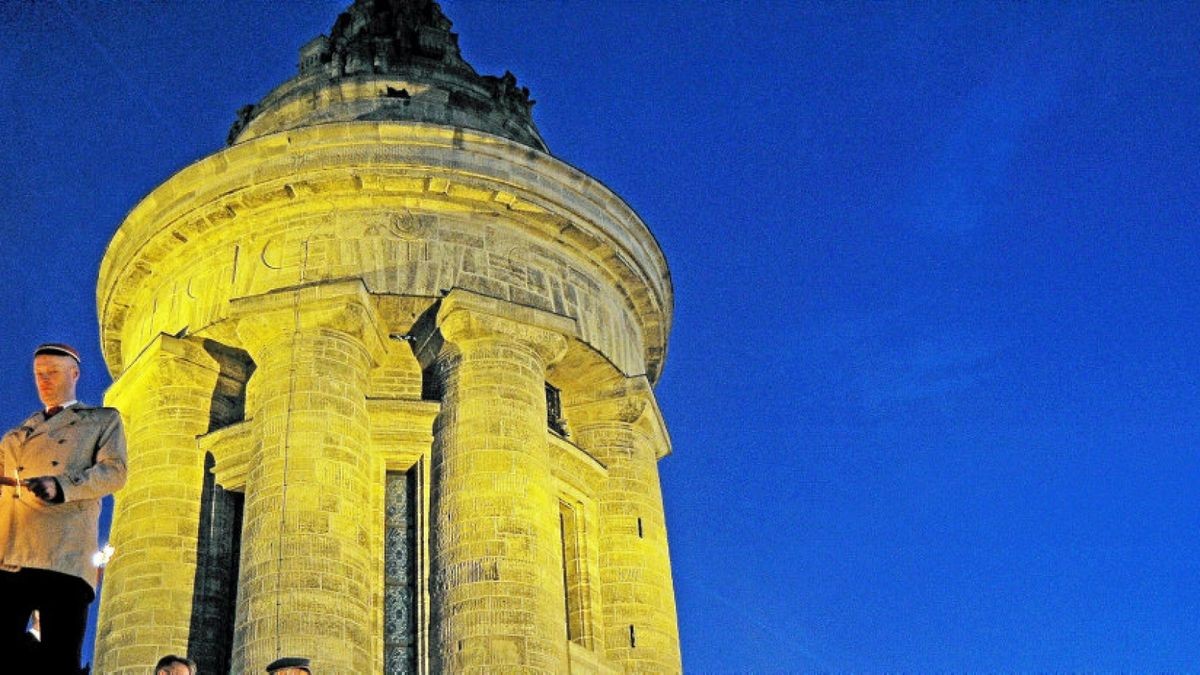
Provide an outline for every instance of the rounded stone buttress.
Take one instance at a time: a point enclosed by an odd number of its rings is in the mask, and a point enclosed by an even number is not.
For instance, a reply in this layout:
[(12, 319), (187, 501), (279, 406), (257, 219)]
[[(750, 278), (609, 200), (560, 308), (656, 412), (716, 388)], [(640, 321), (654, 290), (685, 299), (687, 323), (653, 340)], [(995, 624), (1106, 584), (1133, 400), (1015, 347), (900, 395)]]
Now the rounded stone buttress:
[(378, 535), (370, 507), (375, 474), (368, 454), (370, 427), (365, 395), (370, 369), (382, 351), (383, 339), (371, 300), (357, 282), (283, 292), (239, 300), (234, 306), (239, 335), (258, 365), (248, 396), (257, 449), (245, 482), (245, 510), (233, 658), (235, 672), (251, 672), (281, 656), (302, 653), (316, 655), (322, 668), (337, 672), (376, 672), (381, 665), (372, 633), (373, 599), (381, 580), (376, 579), (369, 541)]
[(436, 423), (431, 467), (434, 482), (432, 603), (438, 608), (432, 628), (436, 667), (449, 672), (495, 672), (520, 668), (526, 672), (558, 673), (567, 662), (565, 629), (561, 620), (562, 600), (556, 589), (561, 568), (555, 491), (551, 479), (551, 459), (545, 431), (546, 410), (544, 387), (546, 367), (565, 352), (566, 337), (549, 330), (486, 312), (487, 299), (465, 297), (457, 291), (443, 300), (436, 325), (443, 341), (435, 366), (442, 396), (442, 411)]

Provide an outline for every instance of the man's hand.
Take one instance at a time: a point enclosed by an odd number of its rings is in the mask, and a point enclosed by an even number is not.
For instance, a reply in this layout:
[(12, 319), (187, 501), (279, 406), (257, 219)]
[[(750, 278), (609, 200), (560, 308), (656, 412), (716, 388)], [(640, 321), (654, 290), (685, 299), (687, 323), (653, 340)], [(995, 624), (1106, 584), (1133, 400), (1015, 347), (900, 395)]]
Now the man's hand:
[(51, 503), (61, 503), (63, 500), (63, 496), (60, 486), (55, 478), (51, 476), (41, 476), (25, 480), (26, 487), (37, 496), (44, 501)]

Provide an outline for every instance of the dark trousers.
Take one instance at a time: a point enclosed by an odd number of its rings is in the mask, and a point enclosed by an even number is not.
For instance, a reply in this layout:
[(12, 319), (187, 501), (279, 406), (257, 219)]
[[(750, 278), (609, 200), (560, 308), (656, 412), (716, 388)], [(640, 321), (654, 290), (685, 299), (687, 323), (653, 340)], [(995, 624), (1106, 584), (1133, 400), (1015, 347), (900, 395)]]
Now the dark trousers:
[[(89, 606), (95, 595), (89, 584), (75, 576), (48, 570), (25, 568), (15, 572), (0, 571), (0, 664), (11, 655), (13, 659), (9, 662), (16, 673), (45, 673), (49, 675), (76, 675), (81, 672), (80, 662)], [(25, 632), (31, 613), (35, 609), (40, 613), (41, 643), (34, 642)], [(0, 665), (4, 672), (8, 672), (8, 667)]]

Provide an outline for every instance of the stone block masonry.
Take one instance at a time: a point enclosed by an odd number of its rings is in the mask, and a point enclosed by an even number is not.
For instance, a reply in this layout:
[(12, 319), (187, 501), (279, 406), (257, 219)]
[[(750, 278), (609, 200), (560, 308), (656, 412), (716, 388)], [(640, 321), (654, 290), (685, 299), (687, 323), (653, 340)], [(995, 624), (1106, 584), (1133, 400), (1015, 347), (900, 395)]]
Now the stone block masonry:
[(280, 656), (307, 656), (317, 673), (674, 673), (682, 669), (658, 463), (672, 448), (651, 388), (663, 367), (673, 303), (669, 272), (657, 242), (633, 210), (600, 183), (550, 155), (530, 117), (531, 100), (512, 75), (480, 76), (462, 60), (450, 23), (431, 0), (356, 1), (326, 35), (303, 47), (300, 74), (240, 113), (226, 148), (176, 173), (139, 203), (117, 230), (103, 260), (97, 294), (103, 349), (114, 383), (106, 399), (124, 413), (130, 448), (129, 485), (118, 495), (111, 538), (117, 552), (106, 575), (96, 649), (96, 672), (143, 674), (165, 653), (187, 653), (213, 672), (255, 673)]

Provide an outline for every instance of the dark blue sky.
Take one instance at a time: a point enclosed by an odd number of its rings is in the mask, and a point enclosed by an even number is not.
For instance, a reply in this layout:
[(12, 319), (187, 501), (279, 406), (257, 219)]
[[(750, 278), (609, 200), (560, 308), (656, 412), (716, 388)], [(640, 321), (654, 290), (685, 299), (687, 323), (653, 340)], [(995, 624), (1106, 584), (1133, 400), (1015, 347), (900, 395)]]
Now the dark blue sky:
[[(1200, 263), (1200, 74), (1200, 11), (1194, 3), (561, 2), (445, 0), (466, 57), (482, 73), (513, 71), (538, 101), (534, 116), (553, 153), (604, 181), (639, 211), (662, 245), (673, 272), (677, 313), (659, 396), (676, 452), (661, 463), (687, 671), (1190, 670), (1200, 663), (1200, 386)], [(136, 201), (179, 168), (220, 148), (235, 111), (293, 74), (298, 46), (329, 28), (343, 2), (125, 3), (0, 2), (0, 215), (0, 315), (4, 316), (0, 410), (12, 425), (36, 405), (27, 355), (43, 339), (66, 339), (86, 352), (85, 398), (98, 402), (107, 383), (99, 358), (94, 297), (99, 258), (116, 227)]]

